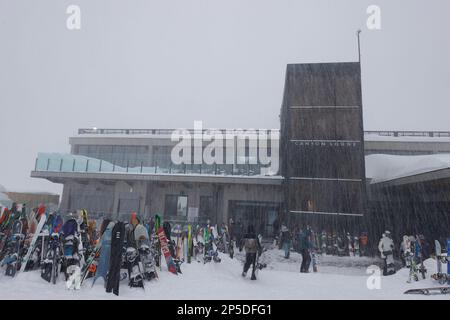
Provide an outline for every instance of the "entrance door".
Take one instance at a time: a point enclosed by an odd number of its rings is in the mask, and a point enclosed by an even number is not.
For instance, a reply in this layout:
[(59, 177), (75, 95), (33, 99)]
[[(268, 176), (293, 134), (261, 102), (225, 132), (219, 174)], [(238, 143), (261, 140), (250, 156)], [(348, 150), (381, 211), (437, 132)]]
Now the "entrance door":
[(273, 235), (273, 223), (279, 215), (281, 206), (281, 203), (265, 202), (241, 201), (230, 201), (229, 206), (229, 216), (231, 216), (235, 223), (241, 223), (244, 233), (246, 232), (248, 226), (252, 225), (257, 233), (263, 235), (263, 237), (268, 237)]

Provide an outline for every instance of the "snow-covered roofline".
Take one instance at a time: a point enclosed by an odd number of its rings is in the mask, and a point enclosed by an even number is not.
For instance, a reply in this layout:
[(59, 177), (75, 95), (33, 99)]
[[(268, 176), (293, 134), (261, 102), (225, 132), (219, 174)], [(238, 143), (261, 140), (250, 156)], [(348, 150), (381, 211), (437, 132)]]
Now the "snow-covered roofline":
[(390, 181), (399, 179), (446, 169), (450, 169), (450, 154), (415, 155), (411, 156), (379, 154), (373, 154), (365, 157), (366, 163), (366, 177), (371, 180), (371, 184)]

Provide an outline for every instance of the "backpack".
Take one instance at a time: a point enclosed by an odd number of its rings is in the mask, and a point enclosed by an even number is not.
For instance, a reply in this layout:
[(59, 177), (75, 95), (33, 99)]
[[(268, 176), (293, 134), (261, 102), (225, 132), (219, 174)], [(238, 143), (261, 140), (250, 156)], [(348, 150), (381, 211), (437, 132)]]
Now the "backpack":
[(256, 252), (257, 250), (257, 240), (255, 239), (245, 239), (245, 244), (244, 244), (246, 252)]

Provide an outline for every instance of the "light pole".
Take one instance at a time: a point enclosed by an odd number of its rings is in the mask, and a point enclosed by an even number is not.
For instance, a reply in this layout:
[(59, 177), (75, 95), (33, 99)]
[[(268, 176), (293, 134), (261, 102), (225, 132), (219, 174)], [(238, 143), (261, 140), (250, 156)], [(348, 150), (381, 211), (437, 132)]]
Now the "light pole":
[(361, 57), (360, 42), (360, 33), (363, 32), (359, 29), (358, 31), (357, 29), (357, 33), (358, 49), (358, 60), (360, 64), (361, 62)]

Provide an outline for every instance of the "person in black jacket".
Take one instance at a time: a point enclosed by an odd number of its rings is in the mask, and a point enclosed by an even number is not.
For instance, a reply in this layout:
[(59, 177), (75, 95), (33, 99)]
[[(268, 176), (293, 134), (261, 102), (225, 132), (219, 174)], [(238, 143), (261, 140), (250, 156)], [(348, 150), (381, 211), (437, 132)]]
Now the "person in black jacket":
[(252, 225), (248, 225), (247, 233), (243, 236), (242, 241), (242, 245), (245, 249), (246, 253), (246, 259), (243, 270), (242, 275), (244, 277), (246, 276), (249, 269), (252, 264), (252, 273), (251, 280), (256, 280), (256, 274), (255, 276), (256, 267), (256, 263), (257, 253), (261, 254), (262, 249), (257, 236)]

